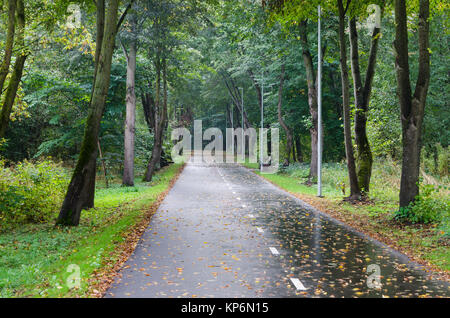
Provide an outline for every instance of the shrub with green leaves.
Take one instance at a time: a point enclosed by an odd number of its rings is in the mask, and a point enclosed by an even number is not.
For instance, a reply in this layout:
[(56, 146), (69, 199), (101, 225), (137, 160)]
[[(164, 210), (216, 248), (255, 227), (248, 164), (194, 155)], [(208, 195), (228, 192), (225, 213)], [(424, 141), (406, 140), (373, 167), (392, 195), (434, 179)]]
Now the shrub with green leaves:
[(12, 168), (4, 168), (4, 162), (0, 160), (0, 228), (26, 223), (32, 223), (49, 222), (55, 217), (58, 210), (62, 203), (69, 180), (69, 176), (67, 172), (61, 165), (48, 160), (41, 161), (36, 163), (25, 161)]
[(444, 147), (441, 144), (437, 143), (431, 151), (423, 150), (421, 156), (421, 166), (426, 172), (431, 174), (442, 179), (443, 178), (448, 178), (449, 176), (450, 149), (450, 146)]
[(435, 195), (440, 191), (440, 188), (432, 185), (420, 185), (420, 193), (416, 198), (414, 202), (407, 207), (400, 208), (394, 215), (395, 219), (401, 221), (409, 221), (413, 223), (440, 223), (447, 220), (450, 216), (449, 200), (444, 198), (439, 198)]

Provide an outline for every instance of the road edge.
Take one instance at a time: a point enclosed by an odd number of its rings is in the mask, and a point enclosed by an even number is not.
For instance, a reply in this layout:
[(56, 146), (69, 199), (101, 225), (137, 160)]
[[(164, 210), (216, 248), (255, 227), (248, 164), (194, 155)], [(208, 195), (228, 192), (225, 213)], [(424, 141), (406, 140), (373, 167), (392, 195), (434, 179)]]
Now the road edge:
[(258, 177), (263, 181), (275, 187), (279, 190), (287, 194), (305, 208), (311, 211), (319, 214), (337, 223), (361, 237), (369, 240), (373, 243), (383, 248), (387, 249), (403, 260), (408, 266), (414, 269), (423, 271), (427, 278), (441, 281), (450, 285), (450, 274), (435, 267), (424, 260), (410, 253), (405, 253), (405, 248), (399, 248), (392, 242), (384, 242), (373, 236), (373, 233), (363, 231), (362, 229), (355, 227), (317, 207), (305, 201), (299, 194), (288, 191), (277, 184), (256, 173), (250, 168), (238, 163), (238, 166), (249, 171)]
[(178, 170), (175, 175), (170, 181), (169, 185), (166, 190), (159, 194), (155, 201), (150, 206), (146, 207), (146, 211), (144, 212), (140, 221), (135, 224), (124, 233), (125, 240), (114, 248), (113, 254), (116, 261), (113, 265), (103, 268), (99, 272), (93, 273), (92, 277), (89, 280), (89, 286), (87, 294), (87, 297), (92, 298), (103, 298), (110, 287), (114, 282), (124, 264), (133, 253), (142, 236), (149, 225), (153, 216), (157, 211), (159, 207), (175, 184), (186, 167), (186, 163), (183, 163)]

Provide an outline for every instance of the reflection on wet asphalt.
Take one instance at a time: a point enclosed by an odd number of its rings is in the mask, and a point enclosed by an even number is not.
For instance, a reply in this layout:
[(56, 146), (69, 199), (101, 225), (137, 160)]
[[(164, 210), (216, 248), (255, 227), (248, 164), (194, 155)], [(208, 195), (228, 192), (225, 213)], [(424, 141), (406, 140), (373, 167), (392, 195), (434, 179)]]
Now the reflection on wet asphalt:
[[(121, 271), (121, 275), (107, 292), (106, 297), (389, 297), (450, 296), (449, 284), (432, 279), (414, 263), (410, 263), (406, 257), (349, 229), (331, 218), (310, 210), (299, 200), (266, 182), (246, 169), (234, 164), (222, 164), (210, 165), (189, 163), (153, 218), (136, 249)], [(379, 269), (381, 288), (375, 279)]]

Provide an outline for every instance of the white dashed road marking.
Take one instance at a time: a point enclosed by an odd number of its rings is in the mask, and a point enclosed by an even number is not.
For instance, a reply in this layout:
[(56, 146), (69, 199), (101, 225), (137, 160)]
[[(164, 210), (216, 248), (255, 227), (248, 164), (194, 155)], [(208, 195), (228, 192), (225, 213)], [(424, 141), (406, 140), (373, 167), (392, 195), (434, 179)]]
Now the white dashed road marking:
[(279, 254), (278, 250), (274, 247), (269, 247), (269, 248), (273, 255), (279, 255)]
[[(301, 281), (297, 278), (290, 278), (290, 279), (292, 283), (295, 287), (297, 291), (303, 291), (307, 290)], [(234, 194), (236, 194), (236, 192), (231, 190), (233, 189), (232, 188), (230, 184), (225, 178), (223, 174), (219, 171), (219, 173), (223, 180), (226, 184), (230, 191)], [(280, 255), (279, 251), (274, 247), (269, 247), (269, 249), (273, 255)], [(264, 233), (263, 229), (259, 227), (255, 227), (259, 233)], [(252, 214), (248, 214), (249, 219), (250, 218), (254, 218), (256, 217)], [(236, 196), (236, 200), (241, 200), (241, 198)], [(246, 204), (245, 206), (243, 203), (242, 208), (246, 208)]]
[(299, 290), (307, 290), (300, 280), (297, 278), (290, 278), (292, 282), (298, 291)]

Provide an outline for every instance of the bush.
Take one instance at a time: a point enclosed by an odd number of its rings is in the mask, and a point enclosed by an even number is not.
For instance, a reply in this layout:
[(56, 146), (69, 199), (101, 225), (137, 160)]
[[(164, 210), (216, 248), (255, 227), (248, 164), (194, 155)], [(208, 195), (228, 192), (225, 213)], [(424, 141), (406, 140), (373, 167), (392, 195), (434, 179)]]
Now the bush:
[(449, 175), (450, 153), (450, 145), (446, 148), (445, 148), (438, 144), (436, 147), (437, 147), (437, 167), (436, 172), (442, 177), (447, 176)]
[(439, 143), (435, 145), (432, 151), (427, 152), (426, 150), (422, 151), (421, 162), (422, 167), (426, 172), (431, 174), (434, 176), (442, 178), (450, 176), (449, 175), (450, 148), (450, 146), (444, 147)]
[(444, 198), (436, 198), (435, 194), (439, 192), (440, 188), (432, 185), (420, 185), (420, 193), (416, 198), (414, 202), (407, 207), (401, 208), (394, 215), (395, 219), (401, 221), (409, 221), (413, 223), (441, 223), (441, 221), (446, 221), (450, 216), (449, 200)]
[(4, 168), (4, 162), (0, 160), (0, 226), (1, 228), (18, 224), (29, 223), (48, 222), (52, 220), (55, 216), (62, 203), (69, 179), (69, 176), (65, 169), (58, 164), (48, 160), (33, 163), (26, 161), (20, 163), (14, 168)]

